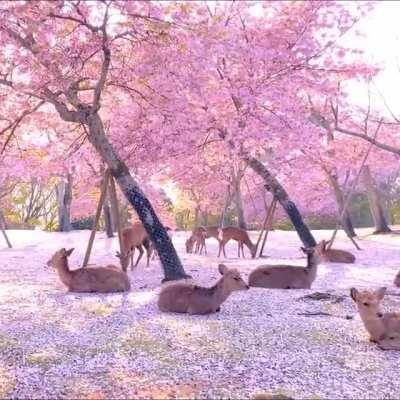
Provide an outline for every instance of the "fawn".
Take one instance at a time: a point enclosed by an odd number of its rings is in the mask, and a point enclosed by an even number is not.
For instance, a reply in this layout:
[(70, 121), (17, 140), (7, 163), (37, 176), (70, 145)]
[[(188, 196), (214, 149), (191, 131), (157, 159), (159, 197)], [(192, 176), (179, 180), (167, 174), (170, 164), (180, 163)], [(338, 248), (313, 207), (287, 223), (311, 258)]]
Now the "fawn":
[(158, 301), (158, 306), (161, 311), (170, 312), (196, 314), (206, 314), (218, 312), (222, 303), (226, 300), (233, 291), (249, 289), (249, 286), (245, 283), (240, 274), (236, 269), (229, 269), (223, 264), (219, 264), (218, 269), (222, 277), (213, 287), (207, 288), (195, 285), (187, 282), (175, 283), (165, 287), (161, 291)]
[(55, 268), (59, 276), (62, 283), (72, 292), (92, 292), (107, 293), (129, 291), (130, 289), (130, 282), (127, 274), (116, 267), (112, 265), (105, 267), (93, 267), (81, 268), (74, 270), (70, 270), (68, 264), (68, 257), (70, 256), (74, 249), (67, 250), (64, 248), (58, 250), (46, 264)]
[(351, 288), (350, 293), (351, 298), (356, 302), (359, 313), (364, 325), (370, 336), (370, 341), (377, 343), (380, 348), (384, 350), (400, 350), (400, 314), (395, 312), (385, 313), (381, 313), (380, 304), (386, 293), (386, 287), (382, 287), (374, 291), (359, 291), (355, 288)]
[(317, 268), (321, 260), (319, 251), (323, 244), (319, 244), (314, 248), (301, 248), (303, 252), (307, 255), (307, 267), (303, 267), (283, 265), (271, 266), (261, 266), (252, 271), (249, 276), (249, 286), (256, 287), (287, 289), (309, 289), (316, 277), (317, 273)]
[(194, 229), (193, 230), (191, 235), (186, 241), (186, 249), (187, 253), (192, 253), (194, 245), (195, 245), (195, 252), (196, 254), (199, 250), (201, 255), (203, 249), (205, 250), (205, 254), (207, 254), (205, 243), (206, 229), (202, 227), (198, 227)]
[(228, 241), (232, 239), (238, 242), (238, 258), (240, 258), (240, 251), (242, 252), (243, 258), (245, 257), (243, 247), (244, 243), (247, 246), (251, 253), (252, 258), (255, 258), (257, 249), (255, 245), (251, 241), (247, 232), (241, 228), (230, 226), (221, 229), (222, 233), (221, 234), (222, 236), (219, 241), (219, 251), (218, 258), (222, 252), (226, 258), (225, 246)]

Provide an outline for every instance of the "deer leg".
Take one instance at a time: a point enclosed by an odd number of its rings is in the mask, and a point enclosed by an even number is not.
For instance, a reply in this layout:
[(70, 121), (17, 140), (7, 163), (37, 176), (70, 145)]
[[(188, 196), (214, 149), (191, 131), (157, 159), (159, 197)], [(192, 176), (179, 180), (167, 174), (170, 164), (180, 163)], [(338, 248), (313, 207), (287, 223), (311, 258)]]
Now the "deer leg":
[(224, 243), (223, 246), (223, 253), (225, 258), (227, 258), (225, 250), (225, 244), (227, 243)]
[(139, 246), (137, 247), (139, 251), (139, 255), (137, 259), (135, 264), (135, 268), (136, 268), (144, 252), (142, 246)]
[(135, 248), (133, 247), (132, 246), (130, 253), (130, 265), (132, 271), (133, 269), (133, 261), (135, 252)]
[(240, 243), (238, 240), (238, 258), (240, 258)]
[(222, 242), (219, 242), (219, 249), (218, 256), (219, 258), (222, 250)]
[(242, 254), (243, 258), (245, 258), (244, 249), (244, 245), (242, 241), (241, 246)]

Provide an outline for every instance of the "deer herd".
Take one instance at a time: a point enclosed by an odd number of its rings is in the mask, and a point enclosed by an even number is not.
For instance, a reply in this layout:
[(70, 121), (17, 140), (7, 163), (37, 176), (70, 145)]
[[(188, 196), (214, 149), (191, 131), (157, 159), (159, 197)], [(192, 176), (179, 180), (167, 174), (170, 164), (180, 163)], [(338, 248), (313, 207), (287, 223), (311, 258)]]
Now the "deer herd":
[[(306, 267), (290, 265), (263, 265), (256, 268), (250, 273), (247, 284), (237, 269), (227, 267), (220, 263), (217, 268), (222, 277), (211, 287), (198, 286), (190, 280), (177, 281), (164, 286), (161, 290), (158, 300), (158, 308), (164, 312), (196, 314), (207, 314), (219, 312), (221, 305), (234, 291), (247, 290), (251, 287), (274, 289), (309, 289), (316, 278), (318, 266), (322, 262), (355, 263), (354, 255), (346, 251), (329, 248), (328, 242), (322, 241), (312, 248), (301, 248), (307, 258)], [(68, 258), (74, 249), (57, 251), (47, 263), (56, 270), (62, 283), (72, 292), (87, 292), (110, 293), (130, 291), (131, 286), (127, 271), (129, 264), (132, 270), (137, 266), (145, 251), (147, 256), (146, 263), (149, 267), (150, 258), (155, 256), (156, 251), (143, 225), (138, 221), (122, 231), (122, 251), (117, 253), (122, 269), (114, 265), (73, 269), (69, 269)], [(353, 287), (350, 291), (350, 296), (355, 302), (364, 325), (370, 336), (370, 340), (385, 350), (400, 350), (400, 313), (385, 313), (381, 311), (380, 304), (386, 293), (386, 287), (373, 291), (359, 291)], [(252, 258), (256, 256), (257, 248), (245, 230), (233, 226), (223, 227), (200, 227), (194, 229), (185, 244), (187, 253), (207, 254), (206, 239), (213, 238), (219, 243), (218, 258), (222, 254), (226, 257), (225, 246), (231, 240), (237, 241), (238, 247), (238, 257), (244, 256), (244, 245), (249, 250)], [(393, 282), (400, 288), (400, 271)], [(139, 255), (134, 265), (134, 253), (139, 250)], [(166, 231), (172, 231), (166, 227)]]

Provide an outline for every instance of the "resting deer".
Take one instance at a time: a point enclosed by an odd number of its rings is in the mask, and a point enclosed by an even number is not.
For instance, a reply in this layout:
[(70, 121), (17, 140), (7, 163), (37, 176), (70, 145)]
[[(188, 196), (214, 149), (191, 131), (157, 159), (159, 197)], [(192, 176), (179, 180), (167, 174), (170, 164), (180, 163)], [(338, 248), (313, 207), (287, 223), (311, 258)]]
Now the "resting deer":
[(355, 261), (355, 256), (351, 253), (347, 251), (336, 249), (327, 249), (326, 246), (328, 245), (329, 241), (322, 240), (320, 249), (321, 249), (321, 254), (322, 262), (327, 261), (325, 262), (347, 263), (354, 263)]
[[(147, 232), (141, 222), (136, 222), (130, 227), (122, 230), (122, 238), (123, 248), (126, 253), (130, 255), (130, 264), (131, 270), (137, 266), (144, 252), (143, 248), (143, 244), (148, 237)], [(146, 247), (147, 259), (147, 267), (149, 266), (150, 258), (150, 246)], [(135, 265), (133, 265), (133, 260), (135, 249), (139, 249), (139, 255), (136, 261)]]
[(219, 243), (219, 251), (218, 258), (223, 250), (224, 257), (226, 257), (225, 246), (228, 241), (232, 239), (238, 242), (238, 258), (240, 258), (240, 251), (241, 251), (244, 259), (244, 252), (243, 245), (247, 246), (251, 253), (252, 258), (255, 258), (257, 249), (255, 245), (251, 241), (247, 232), (241, 228), (230, 226), (221, 229), (221, 237)]
[(121, 292), (130, 290), (130, 282), (127, 274), (115, 266), (111, 265), (104, 267), (91, 267), (81, 268), (74, 270), (70, 270), (68, 264), (68, 258), (74, 249), (67, 250), (64, 248), (55, 253), (47, 263), (47, 265), (55, 268), (63, 284), (72, 292), (95, 292), (104, 293)]
[(286, 289), (309, 289), (316, 277), (318, 264), (322, 261), (321, 260), (318, 249), (323, 245), (319, 244), (314, 248), (302, 248), (302, 250), (307, 256), (307, 266), (305, 267), (283, 265), (271, 266), (261, 266), (252, 271), (249, 276), (249, 286), (256, 287)]
[(381, 313), (380, 304), (386, 293), (386, 287), (382, 287), (374, 291), (359, 291), (355, 288), (351, 288), (350, 293), (351, 298), (356, 302), (359, 313), (364, 325), (370, 336), (370, 341), (377, 343), (379, 347), (385, 350), (395, 349), (396, 350), (400, 350), (400, 314), (395, 312), (385, 313)]
[(205, 250), (205, 254), (207, 254), (205, 246), (205, 240), (206, 232), (205, 228), (201, 227), (198, 227), (194, 229), (193, 230), (190, 237), (186, 240), (186, 249), (187, 253), (191, 253), (193, 252), (193, 248), (195, 245), (195, 253), (199, 252), (200, 250), (200, 254), (202, 253), (203, 249)]
[(226, 300), (233, 291), (248, 289), (250, 288), (241, 277), (240, 273), (235, 269), (228, 269), (225, 265), (221, 264), (217, 267), (223, 277), (212, 287), (208, 288), (202, 287), (186, 282), (172, 284), (162, 289), (158, 301), (158, 306), (161, 311), (170, 312), (196, 314), (206, 314), (218, 312), (222, 303)]

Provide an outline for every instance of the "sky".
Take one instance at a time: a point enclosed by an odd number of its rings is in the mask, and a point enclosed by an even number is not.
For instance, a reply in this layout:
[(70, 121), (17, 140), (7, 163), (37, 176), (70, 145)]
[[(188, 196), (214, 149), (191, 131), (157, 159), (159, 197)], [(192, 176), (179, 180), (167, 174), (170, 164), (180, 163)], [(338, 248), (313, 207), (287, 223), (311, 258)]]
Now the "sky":
[[(384, 96), (391, 109), (400, 117), (400, 1), (381, 1), (376, 4), (375, 9), (359, 22), (356, 28), (366, 36), (362, 38), (356, 38), (351, 34), (346, 39), (347, 43), (354, 45), (365, 51), (366, 59), (381, 64), (383, 69), (375, 79), (371, 90), (373, 94), (373, 105), (382, 111), (386, 111), (379, 92)], [(367, 99), (367, 90), (365, 86), (358, 85), (354, 85), (350, 94), (350, 99), (361, 105), (366, 105)]]

